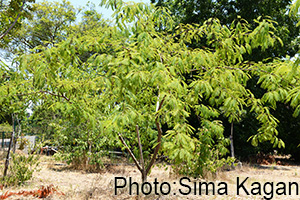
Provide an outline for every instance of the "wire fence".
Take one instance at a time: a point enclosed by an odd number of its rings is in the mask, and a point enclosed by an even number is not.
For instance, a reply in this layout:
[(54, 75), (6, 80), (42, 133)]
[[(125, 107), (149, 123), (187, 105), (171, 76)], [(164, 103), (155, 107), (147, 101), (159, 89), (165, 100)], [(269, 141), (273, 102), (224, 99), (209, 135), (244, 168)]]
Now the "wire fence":
[(1, 138), (0, 143), (1, 141), (1, 145), (0, 145), (2, 149), (7, 148), (9, 145), (12, 133), (13, 132), (0, 132)]
[[(13, 149), (15, 144), (17, 149), (19, 147), (21, 146), (19, 145), (26, 144), (26, 148), (28, 148), (28, 147), (32, 149), (35, 146), (36, 142), (37, 136), (27, 135), (25, 136), (20, 136), (16, 137), (16, 135), (13, 139), (12, 147)], [(3, 150), (9, 147), (11, 139), (12, 133), (13, 132), (6, 132), (2, 131), (1, 133), (0, 131), (0, 137), (1, 135), (0, 142), (0, 148)], [(19, 139), (18, 140), (18, 141), (15, 140)]]

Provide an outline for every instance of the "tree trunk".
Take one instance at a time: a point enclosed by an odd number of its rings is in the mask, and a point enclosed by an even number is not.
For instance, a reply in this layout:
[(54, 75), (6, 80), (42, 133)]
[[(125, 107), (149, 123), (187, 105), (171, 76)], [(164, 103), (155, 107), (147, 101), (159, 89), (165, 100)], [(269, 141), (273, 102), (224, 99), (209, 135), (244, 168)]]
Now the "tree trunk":
[[(160, 125), (159, 122), (159, 117), (157, 113), (156, 115), (155, 122), (158, 132), (157, 144), (154, 150), (152, 157), (147, 166), (145, 166), (145, 162), (143, 158), (143, 154), (142, 147), (140, 139), (139, 129), (138, 125), (136, 125), (136, 129), (139, 146), (140, 156), (141, 157), (140, 162), (137, 160), (135, 156), (130, 149), (126, 143), (124, 139), (121, 134), (122, 133), (118, 133), (119, 138), (123, 144), (126, 148), (133, 160), (135, 164), (141, 173), (142, 181), (143, 183), (147, 181), (147, 176), (151, 169), (154, 164), (157, 155), (161, 145), (162, 134), (162, 130)], [(163, 102), (164, 104), (165, 96), (163, 98), (161, 102), (159, 102), (159, 95), (158, 98), (156, 112), (157, 112), (161, 109)]]
[[(147, 168), (146, 169), (146, 173), (147, 175), (150, 171), (152, 167), (153, 166), (156, 159), (156, 157), (161, 146), (162, 132), (161, 126), (160, 125), (158, 117), (158, 113), (157, 115), (156, 113), (155, 122), (157, 129), (158, 133), (157, 144), (154, 150), (154, 152), (150, 161), (148, 164)], [(160, 111), (161, 107), (162, 109), (162, 103), (163, 105), (166, 96), (165, 95), (160, 103), (159, 102), (159, 95), (158, 98), (156, 112)]]
[(15, 133), (15, 122), (14, 113), (12, 116), (13, 126), (13, 130), (10, 141), (8, 149), (7, 156), (6, 158), (4, 171), (3, 178), (7, 175), (8, 167), (9, 167), (10, 153), (12, 146)]
[(90, 162), (91, 158), (90, 155), (91, 157), (92, 151), (92, 144), (89, 140), (88, 142), (88, 154), (86, 164), (86, 166), (88, 166)]
[[(234, 150), (233, 137), (233, 121), (231, 124), (231, 128), (230, 141), (231, 153), (231, 157), (234, 158), (235, 158)], [(233, 161), (231, 165), (232, 169), (235, 169), (234, 163)]]
[[(18, 125), (17, 131), (15, 131), (13, 142), (13, 153), (15, 153), (17, 144), (17, 141), (19, 137), (21, 134), (21, 126), (20, 122), (18, 118), (18, 115), (15, 116), (17, 117), (15, 117), (17, 121)], [(16, 124), (15, 125), (16, 127)]]
[(147, 181), (147, 175), (145, 169), (142, 173), (142, 183), (148, 182)]
[(145, 167), (145, 161), (144, 163), (143, 153), (142, 146), (140, 138), (139, 129), (138, 125), (136, 125), (136, 130), (138, 141), (139, 148), (140, 154), (140, 159), (141, 169), (142, 181), (143, 183), (147, 181), (147, 175)]
[(86, 164), (86, 166), (87, 168), (90, 162), (90, 158), (92, 151), (92, 142), (90, 140), (90, 132), (88, 132), (87, 145), (88, 143), (88, 150)]
[(234, 152), (233, 136), (233, 121), (231, 124), (231, 132), (230, 139), (231, 153), (231, 157), (234, 158), (235, 157)]

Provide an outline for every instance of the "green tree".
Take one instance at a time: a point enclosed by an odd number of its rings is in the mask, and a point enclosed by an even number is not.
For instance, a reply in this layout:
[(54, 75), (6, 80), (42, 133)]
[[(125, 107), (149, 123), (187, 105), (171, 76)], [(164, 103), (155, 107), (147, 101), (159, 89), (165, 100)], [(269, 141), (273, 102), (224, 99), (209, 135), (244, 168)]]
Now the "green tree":
[(0, 33), (0, 41), (1, 47), (6, 46), (7, 44), (10, 40), (10, 36), (12, 36), (13, 35), (15, 31), (19, 29), (21, 25), (21, 21), (22, 21), (26, 18), (30, 18), (30, 11), (32, 11), (32, 8), (30, 4), (32, 2), (34, 2), (34, 0), (10, 0), (12, 1), (1, 0), (0, 5), (0, 27), (2, 27), (2, 29)]
[[(1, 53), (6, 53), (7, 55), (1, 58), (14, 58), (16, 54), (26, 52), (40, 45), (46, 46), (50, 46), (62, 40), (66, 37), (68, 31), (67, 29), (71, 23), (75, 21), (75, 15), (77, 11), (71, 6), (69, 2), (65, 1), (61, 3), (57, 2), (51, 3), (47, 2), (43, 2), (35, 4), (31, 4), (35, 1), (29, 0), (31, 1), (2, 1), (1, 8), (2, 10), (1, 15), (0, 26), (4, 28), (5, 33), (2, 34), (0, 43), (1, 49)], [(8, 64), (0, 60), (1, 73), (0, 84), (4, 84), (9, 83), (9, 80), (14, 72), (15, 68), (13, 60)], [(10, 104), (8, 98), (1, 106), (1, 114), (0, 119), (4, 122), (8, 121), (12, 125), (11, 114), (5, 108), (4, 104)], [(8, 29), (13, 28), (7, 32)]]
[[(141, 3), (129, 3), (125, 4), (121, 1), (102, 1), (102, 3), (115, 9), (116, 26), (97, 26), (97, 34), (93, 33), (76, 37), (72, 36), (50, 48), (40, 46), (35, 53), (21, 56), (19, 71), (28, 74), (26, 81), (28, 89), (20, 91), (17, 95), (28, 96), (32, 98), (53, 98), (51, 107), (59, 110), (75, 122), (71, 125), (85, 124), (86, 132), (95, 135), (90, 138), (84, 136), (78, 145), (86, 150), (91, 141), (96, 141), (100, 135), (96, 132), (116, 138), (120, 137), (120, 141), (129, 152), (141, 173), (143, 182), (147, 177), (158, 154), (163, 152), (178, 165), (183, 173), (197, 176), (201, 174), (203, 169), (214, 171), (226, 161), (220, 158), (227, 153), (225, 148), (228, 143), (223, 134), (223, 124), (217, 119), (221, 114), (231, 121), (238, 120), (244, 109), (249, 108), (261, 125), (257, 134), (253, 135), (251, 141), (255, 145), (263, 141), (270, 141), (276, 146), (284, 146), (283, 142), (277, 138), (277, 119), (271, 114), (270, 109), (278, 101), (285, 101), (290, 88), (288, 83), (294, 80), (289, 61), (284, 62), (277, 60), (272, 63), (254, 62), (245, 61), (244, 57), (257, 48), (266, 49), (281, 40), (274, 34), (274, 21), (266, 19), (258, 21), (255, 29), (241, 19), (234, 21), (230, 27), (224, 26), (216, 19), (210, 19), (201, 25), (195, 24), (181, 24), (177, 27), (166, 8), (155, 9), (151, 6)], [(254, 76), (260, 77), (257, 85), (266, 91), (261, 98), (257, 98), (247, 87), (247, 82)], [(205, 39), (213, 49), (190, 48), (188, 44)], [(193, 111), (199, 118), (198, 130), (194, 128), (187, 122)]]
[(76, 15), (79, 10), (77, 10), (67, 1), (65, 0), (61, 2), (49, 2), (45, 1), (38, 3), (32, 5), (33, 10), (31, 13), (32, 17), (21, 24), (19, 30), (15, 34), (11, 36), (9, 44), (5, 49), (7, 52), (15, 54), (19, 53), (23, 53), (40, 45), (51, 48), (54, 44), (65, 39), (69, 33), (69, 28), (76, 19)]
[[(224, 0), (218, 1), (206, 0), (188, 1), (156, 0), (151, 0), (158, 6), (167, 6), (178, 23), (197, 23), (201, 24), (210, 17), (217, 18), (224, 24), (228, 26), (235, 20), (243, 18), (249, 23), (252, 29), (258, 26), (256, 22), (260, 16), (260, 20), (267, 18), (274, 20), (274, 33), (281, 38), (282, 42), (278, 41), (274, 43), (274, 48), (261, 48), (253, 49), (251, 52), (244, 55), (244, 60), (255, 61), (271, 62), (274, 58), (279, 57), (294, 56), (299, 49), (299, 29), (296, 25), (299, 19), (299, 15), (288, 16), (288, 12), (292, 1), (279, 1), (275, 0), (267, 1), (259, 1), (255, 0), (247, 1), (230, 1)], [(259, 151), (273, 151), (273, 147), (267, 143), (261, 144), (257, 147), (253, 148), (247, 141), (250, 136), (254, 134), (259, 127), (259, 123), (249, 109), (245, 109), (240, 119), (234, 123), (234, 132), (238, 133), (234, 138), (236, 148), (239, 156), (243, 158), (247, 157), (250, 153), (255, 153)], [(288, 105), (280, 104), (278, 106), (282, 107), (283, 112), (278, 112), (272, 108), (271, 111), (273, 114), (283, 120), (279, 125), (280, 137), (286, 142), (290, 144), (297, 145), (298, 141), (294, 140), (290, 140), (285, 137), (289, 130), (285, 130), (280, 126), (284, 123), (288, 123), (288, 120), (292, 113), (290, 109), (283, 109)], [(258, 81), (261, 78), (253, 75), (247, 83), (247, 89), (250, 89), (256, 98), (261, 98), (266, 91), (260, 87), (257, 87)], [(199, 41), (193, 41), (190, 47), (207, 48), (215, 48), (208, 44), (206, 38)], [(220, 116), (225, 126), (225, 136), (231, 136), (231, 126), (226, 117)], [(196, 120), (194, 117), (191, 121)], [(251, 127), (250, 129), (245, 127)]]
[[(255, 49), (250, 56), (247, 56), (246, 59), (258, 61), (271, 57), (272, 58), (277, 57), (294, 56), (299, 49), (299, 27), (294, 26), (298, 21), (299, 15), (290, 16), (288, 14), (289, 8), (292, 2), (291, 0), (270, 0), (266, 1), (252, 0), (232, 0), (199, 0), (195, 1), (191, 0), (150, 0), (157, 6), (165, 6), (169, 8), (172, 14), (178, 23), (193, 24), (191, 23), (203, 24), (208, 18), (216, 18), (220, 20), (222, 24), (230, 25), (232, 21), (236, 20), (239, 16), (249, 22), (253, 28), (257, 26), (255, 20), (259, 17), (269, 17), (276, 22), (274, 33), (282, 39), (284, 46), (279, 43), (275, 43), (275, 49), (263, 51), (259, 49)], [(198, 47), (205, 46), (205, 40), (198, 44), (194, 43), (192, 44)]]
[[(83, 10), (81, 20), (76, 16), (82, 9), (76, 10), (69, 2), (63, 1), (62, 3), (56, 2), (52, 3), (44, 2), (33, 4), (37, 11), (33, 12), (33, 18), (22, 24), (22, 28), (15, 36), (11, 42), (13, 48), (5, 50), (20, 54), (23, 53), (38, 52), (42, 48), (51, 49), (53, 46), (66, 38), (80, 38), (81, 43), (84, 43), (93, 37), (102, 37), (104, 28), (108, 26), (106, 22), (102, 19), (100, 14), (96, 11), (94, 4), (88, 4), (86, 8), (82, 8)], [(58, 145), (63, 153), (68, 162), (74, 162), (86, 159), (86, 165), (90, 161), (94, 163), (98, 155), (91, 152), (99, 151), (99, 148), (103, 143), (108, 145), (103, 145), (104, 150), (109, 146), (114, 146), (114, 140), (108, 140), (106, 136), (96, 131), (94, 126), (86, 126), (89, 122), (88, 116), (82, 118), (80, 114), (75, 115), (79, 117), (75, 120), (69, 112), (61, 113), (66, 109), (62, 108), (49, 109), (49, 96), (54, 96), (54, 93), (42, 89), (37, 92), (41, 95), (31, 96), (34, 98), (29, 98), (32, 105), (33, 115), (25, 122), (27, 126), (26, 132), (33, 132), (41, 137), (41, 142), (53, 145)], [(85, 61), (97, 52), (89, 48), (80, 50), (79, 60)], [(3, 70), (8, 70), (15, 71), (15, 69), (3, 65)], [(35, 92), (29, 86), (28, 93), (23, 96), (28, 97), (31, 92)], [(79, 22), (75, 23), (76, 18)], [(98, 139), (92, 139), (97, 136)], [(76, 122), (78, 126), (75, 128)], [(34, 80), (35, 84), (38, 81)], [(64, 118), (67, 120), (60, 120)]]
[[(21, 23), (26, 19), (31, 19), (31, 12), (33, 9), (31, 4), (35, 0), (13, 0), (9, 1), (1, 0), (0, 5), (0, 26), (2, 29), (0, 32), (0, 48), (1, 54), (4, 53), (3, 50), (9, 47), (11, 42), (12, 38), (21, 27)], [(3, 56), (1, 56), (0, 61), (0, 85), (4, 84), (8, 84), (9, 79), (13, 76), (14, 72), (13, 68), (10, 68), (4, 61)], [(5, 102), (1, 102), (0, 115), (0, 123), (9, 122), (12, 126), (12, 119), (11, 115), (14, 114), (9, 112), (11, 103), (8, 98)]]

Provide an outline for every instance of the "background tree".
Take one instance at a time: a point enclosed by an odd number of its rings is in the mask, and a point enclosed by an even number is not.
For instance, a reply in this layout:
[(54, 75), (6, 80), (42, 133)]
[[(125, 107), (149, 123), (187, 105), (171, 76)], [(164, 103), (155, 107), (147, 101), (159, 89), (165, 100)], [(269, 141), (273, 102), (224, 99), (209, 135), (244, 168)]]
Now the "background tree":
[[(83, 13), (82, 20), (76, 17), (82, 9), (75, 9), (68, 1), (58, 2), (50, 2), (44, 1), (32, 5), (33, 10), (31, 13), (31, 18), (22, 23), (19, 28), (19, 31), (15, 31), (15, 34), (10, 37), (9, 46), (3, 47), (3, 51), (9, 55), (9, 58), (13, 58), (18, 54), (28, 52), (36, 47), (41, 46), (51, 48), (56, 43), (63, 40), (76, 32), (78, 36), (80, 31), (82, 35), (85, 31), (92, 31), (93, 25), (88, 24), (93, 24), (98, 26), (102, 23), (98, 23), (101, 17), (100, 13), (97, 13), (94, 6), (92, 5), (85, 9)], [(25, 130), (31, 133), (35, 133), (46, 139), (52, 138), (53, 129), (49, 125), (55, 113), (50, 111), (46, 115), (43, 100), (39, 99), (35, 101), (31, 107), (34, 113), (29, 122), (25, 122), (32, 127)], [(7, 74), (14, 71), (15, 67), (3, 63), (2, 67), (3, 73), (3, 80), (9, 80)], [(3, 122), (7, 121), (11, 123), (11, 115), (3, 110), (2, 112)], [(43, 112), (45, 118), (41, 124), (40, 117)], [(80, 22), (74, 23), (77, 18)], [(46, 116), (50, 116), (49, 120)], [(4, 109), (3, 105), (1, 109)], [(95, 29), (93, 29), (94, 33)]]
[[(282, 47), (279, 43), (275, 43), (275, 49), (264, 51), (257, 49), (252, 52), (251, 56), (245, 58), (258, 61), (268, 58), (281, 57), (288, 55), (292, 57), (299, 49), (299, 27), (295, 26), (298, 21), (299, 16), (289, 16), (288, 14), (289, 8), (292, 2), (291, 0), (271, 0), (265, 1), (253, 0), (249, 1), (245, 0), (240, 1), (222, 0), (212, 1), (214, 0), (198, 0), (194, 1), (190, 0), (186, 1), (180, 0), (172, 1), (174, 0), (150, 0), (157, 6), (164, 6), (168, 7), (178, 23), (187, 23), (191, 24), (194, 23), (203, 24), (203, 22), (210, 18), (218, 18), (222, 24), (230, 25), (232, 21), (236, 20), (238, 16), (247, 21), (254, 27), (258, 25), (253, 21), (260, 17), (264, 18), (269, 17), (276, 22), (274, 33), (282, 39), (284, 46)], [(197, 47), (206, 46), (205, 41), (199, 44), (194, 43)]]
[[(27, 0), (29, 1), (21, 0), (13, 0), (9, 1), (1, 0), (0, 5), (0, 25), (1, 29), (0, 36), (0, 55), (4, 53), (4, 49), (9, 47), (9, 44), (12, 39), (13, 35), (21, 28), (21, 24), (25, 19), (29, 19), (31, 16), (31, 12), (33, 9), (31, 4), (35, 0)], [(7, 82), (11, 77), (13, 73), (13, 69), (9, 69), (11, 68), (4, 62), (4, 56), (0, 56), (0, 73), (1, 71), (0, 80), (0, 84), (7, 84)], [(11, 113), (8, 112), (7, 108), (10, 105), (4, 105), (5, 103), (3, 103), (0, 109), (0, 123), (8, 122), (12, 125)], [(11, 104), (7, 100), (5, 104)]]
[(65, 0), (61, 2), (51, 2), (45, 1), (37, 3), (32, 5), (33, 10), (31, 13), (31, 18), (21, 24), (19, 30), (15, 34), (10, 37), (9, 45), (6, 46), (5, 51), (8, 52), (8, 56), (13, 57), (14, 54), (23, 53), (40, 45), (51, 48), (54, 44), (64, 39), (68, 36), (69, 32), (69, 28), (76, 19), (76, 15), (79, 11), (72, 6), (68, 1)]
[(30, 2), (34, 2), (34, 0), (10, 0), (12, 1), (1, 0), (0, 5), (0, 25), (3, 29), (1, 30), (0, 37), (1, 47), (5, 46), (8, 44), (6, 43), (10, 41), (10, 36), (14, 34), (15, 31), (19, 29), (21, 25), (21, 21), (25, 19), (26, 18), (30, 17), (30, 12), (32, 9), (31, 5), (30, 7)]
[[(158, 6), (167, 6), (178, 23), (202, 23), (211, 17), (220, 19), (221, 23), (229, 26), (233, 20), (237, 20), (239, 16), (244, 19), (246, 19), (253, 29), (259, 25), (255, 22), (260, 15), (260, 20), (264, 18), (269, 18), (274, 20), (274, 33), (282, 39), (283, 45), (278, 41), (274, 43), (274, 48), (264, 49), (260, 48), (254, 49), (248, 54), (244, 55), (244, 59), (250, 61), (257, 61), (270, 62), (276, 57), (294, 56), (299, 49), (299, 29), (296, 25), (299, 19), (299, 15), (288, 16), (288, 12), (292, 1), (279, 1), (275, 0), (267, 1), (222, 1), (201, 0), (193, 1), (151, 0)], [(260, 143), (257, 147), (253, 148), (247, 141), (250, 136), (255, 134), (260, 125), (253, 114), (247, 108), (239, 123), (234, 124), (235, 135), (234, 140), (236, 147), (237, 156), (241, 158), (247, 158), (249, 154), (255, 154), (260, 151), (273, 152), (273, 146), (267, 143)], [(271, 109), (273, 114), (283, 120), (279, 125), (279, 134), (282, 139), (290, 145), (296, 146), (300, 141), (290, 140), (287, 135), (297, 138), (294, 134), (285, 134), (291, 131), (284, 129), (283, 123), (289, 123), (288, 121), (293, 112), (288, 109), (284, 109), (287, 105), (283, 103), (277, 105), (282, 112)], [(253, 76), (247, 83), (247, 88), (250, 89), (257, 98), (262, 98), (266, 91), (260, 87), (257, 87), (258, 81), (260, 77)], [(194, 40), (190, 46), (196, 48), (214, 48), (207, 43), (207, 38), (196, 42)], [(220, 119), (224, 122), (226, 136), (230, 136), (231, 124), (222, 115)], [(298, 154), (298, 151), (293, 150), (293, 155)], [(197, 120), (194, 117), (191, 121)], [(280, 153), (283, 150), (278, 149)]]
[[(10, 79), (18, 73), (15, 71), (18, 64), (12, 60), (17, 55), (28, 51), (40, 45), (50, 47), (55, 43), (64, 39), (68, 33), (68, 28), (75, 19), (76, 11), (73, 6), (71, 6), (69, 2), (65, 1), (61, 3), (57, 2), (51, 3), (47, 2), (43, 2), (35, 4), (29, 4), (30, 1), (18, 2), (20, 1), (7, 1), (2, 4), (3, 13), (1, 12), (2, 19), (1, 22), (10, 23), (13, 17), (9, 18), (13, 13), (19, 16), (13, 29), (1, 40), (2, 44), (1, 48), (3, 53), (8, 54), (2, 58), (10, 58), (10, 62), (3, 62), (2, 59), (0, 64), (1, 74), (0, 84), (3, 84), (3, 87), (7, 87), (7, 84), (11, 84)], [(10, 98), (6, 97), (1, 103), (1, 114), (0, 119), (2, 123), (8, 122), (12, 125), (12, 113), (8, 112), (11, 105)], [(24, 107), (28, 107), (29, 103), (28, 101)], [(13, 97), (16, 99), (24, 97)], [(23, 20), (26, 16), (27, 20)], [(5, 29), (5, 24), (2, 25)], [(9, 96), (11, 94), (5, 94)]]

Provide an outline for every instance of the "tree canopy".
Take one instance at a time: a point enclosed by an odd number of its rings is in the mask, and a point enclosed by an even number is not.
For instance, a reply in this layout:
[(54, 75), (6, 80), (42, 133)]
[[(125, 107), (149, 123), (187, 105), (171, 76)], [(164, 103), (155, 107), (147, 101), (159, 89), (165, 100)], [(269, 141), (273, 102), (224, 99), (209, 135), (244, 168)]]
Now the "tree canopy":
[(9, 57), (13, 57), (13, 55), (28, 52), (29, 49), (32, 49), (40, 45), (45, 46), (53, 45), (58, 42), (62, 40), (66, 39), (69, 33), (69, 26), (75, 21), (77, 12), (81, 10), (76, 10), (70, 3), (66, 1), (58, 2), (50, 2), (44, 1), (42, 2), (33, 4), (32, 7), (31, 17), (24, 22), (15, 33), (10, 36), (8, 45), (4, 48), (7, 53), (10, 54)]
[(23, 19), (30, 18), (31, 16), (31, 12), (33, 9), (30, 3), (34, 2), (34, 0), (10, 0), (12, 1), (1, 0), (0, 7), (0, 26), (2, 29), (0, 33), (0, 42), (1, 48), (5, 47), (10, 40), (11, 40), (11, 36), (21, 27), (21, 22), (25, 20)]
[[(254, 146), (261, 142), (268, 141), (276, 147), (285, 147), (284, 143), (278, 136), (277, 126), (279, 122), (272, 113), (280, 102), (288, 104), (295, 109), (294, 116), (298, 116), (300, 112), (299, 63), (288, 59), (273, 58), (271, 62), (258, 61), (246, 59), (256, 49), (264, 51), (277, 48), (277, 44), (284, 44), (276, 34), (276, 22), (268, 17), (259, 17), (250, 23), (239, 17), (230, 23), (223, 24), (219, 19), (211, 18), (200, 24), (178, 23), (166, 8), (142, 3), (125, 3), (121, 1), (103, 0), (102, 4), (115, 10), (115, 24), (106, 24), (95, 10), (86, 11), (82, 22), (69, 28), (69, 34), (65, 34), (64, 28), (57, 37), (62, 39), (53, 39), (50, 46), (41, 39), (39, 45), (17, 58), (15, 67), (10, 78), (2, 81), (0, 88), (0, 105), (4, 104), (7, 99), (15, 103), (13, 113), (25, 103), (31, 102), (45, 105), (41, 110), (51, 110), (57, 116), (51, 125), (54, 129), (56, 141), (67, 147), (75, 147), (77, 152), (83, 152), (87, 162), (92, 161), (93, 152), (100, 152), (108, 138), (116, 141), (130, 152), (133, 160), (141, 173), (144, 182), (150, 171), (158, 154), (167, 155), (179, 168), (182, 173), (197, 176), (203, 173), (203, 169), (214, 171), (226, 162), (233, 162), (226, 158), (228, 139), (223, 135), (224, 127), (219, 118), (222, 114), (229, 122), (239, 121), (245, 114), (250, 113), (260, 126), (255, 134), (251, 136), (250, 141)], [(259, 97), (246, 86), (256, 77), (255, 87), (261, 88), (263, 92)], [(205, 39), (207, 46), (198, 48), (192, 45)], [(196, 115), (197, 121), (191, 124), (189, 118)], [(3, 74), (8, 69), (2, 67)]]
[[(275, 49), (263, 51), (256, 49), (247, 59), (259, 61), (269, 57), (284, 57), (287, 55), (294, 56), (299, 49), (299, 27), (296, 26), (299, 20), (299, 15), (288, 16), (288, 12), (292, 2), (291, 0), (270, 0), (266, 1), (252, 0), (215, 0), (186, 0), (150, 0), (157, 6), (165, 6), (169, 8), (172, 14), (178, 23), (192, 24), (193, 23), (202, 24), (210, 18), (216, 18), (220, 20), (221, 24), (228, 25), (239, 17), (246, 20), (253, 26), (257, 26), (255, 20), (259, 17), (269, 17), (276, 22), (274, 25), (276, 29), (274, 30), (275, 34), (281, 38), (284, 44), (282, 47), (279, 42), (275, 44)], [(202, 40), (200, 46), (206, 45)], [(195, 42), (194, 45), (198, 45)]]
[[(249, 23), (251, 28), (257, 27), (257, 21), (266, 18), (273, 20), (274, 30), (274, 34), (280, 38), (282, 42), (278, 41), (274, 43), (274, 47), (266, 49), (258, 48), (244, 55), (244, 60), (255, 61), (271, 62), (278, 57), (284, 59), (290, 59), (284, 57), (293, 57), (299, 49), (299, 27), (295, 25), (299, 22), (299, 14), (288, 15), (292, 1), (255, 1), (257, 0), (249, 1), (219, 1), (203, 0), (193, 1), (151, 0), (157, 6), (167, 6), (170, 10), (172, 16), (176, 19), (177, 23), (197, 23), (201, 24), (210, 17), (219, 19), (223, 25), (229, 26), (233, 20), (245, 19)], [(255, 134), (260, 125), (253, 114), (247, 108), (239, 121), (234, 121), (234, 127), (235, 133), (234, 140), (238, 150), (238, 154), (241, 158), (248, 157), (249, 153), (255, 154), (260, 151), (272, 151), (273, 147), (265, 143), (254, 149), (250, 144), (246, 142), (251, 135)], [(280, 108), (270, 111), (273, 115), (281, 119), (281, 123), (279, 123), (279, 137), (292, 146), (297, 146), (300, 140), (290, 139), (296, 137), (296, 133), (283, 124), (288, 123), (293, 112), (293, 108), (287, 108), (286, 103), (281, 103), (276, 105)], [(259, 76), (252, 76), (247, 83), (247, 89), (251, 90), (254, 95), (258, 98), (262, 97), (266, 91), (262, 87), (257, 87)], [(205, 38), (199, 41), (193, 41), (190, 46), (196, 48), (215, 48), (208, 44)], [(219, 119), (223, 121), (225, 128), (225, 135), (232, 135), (233, 124), (229, 123), (222, 115)], [(299, 154), (296, 147), (291, 153), (294, 157)], [(295, 122), (294, 126), (300, 127)], [(189, 120), (194, 121), (195, 117)], [(290, 137), (285, 136), (290, 135)]]

